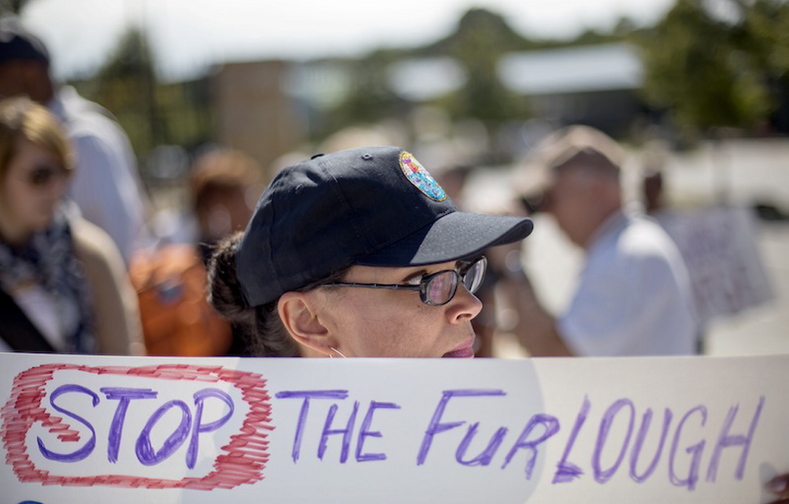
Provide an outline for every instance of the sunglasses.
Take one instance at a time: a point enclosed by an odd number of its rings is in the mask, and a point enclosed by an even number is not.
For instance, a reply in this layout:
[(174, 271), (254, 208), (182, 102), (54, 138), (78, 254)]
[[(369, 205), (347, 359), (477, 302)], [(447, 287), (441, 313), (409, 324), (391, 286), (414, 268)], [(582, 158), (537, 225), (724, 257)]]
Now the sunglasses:
[(484, 279), (487, 266), (487, 259), (483, 256), (471, 262), (461, 264), (460, 269), (443, 270), (423, 277), (418, 285), (337, 282), (326, 284), (326, 286), (355, 287), (379, 289), (419, 291), (421, 303), (431, 306), (441, 306), (450, 302), (454, 298), (460, 281), (473, 294), (477, 292)]
[(55, 181), (66, 177), (69, 175), (69, 171), (63, 168), (47, 165), (41, 165), (36, 167), (26, 174), (25, 180), (31, 187), (41, 188), (46, 187)]

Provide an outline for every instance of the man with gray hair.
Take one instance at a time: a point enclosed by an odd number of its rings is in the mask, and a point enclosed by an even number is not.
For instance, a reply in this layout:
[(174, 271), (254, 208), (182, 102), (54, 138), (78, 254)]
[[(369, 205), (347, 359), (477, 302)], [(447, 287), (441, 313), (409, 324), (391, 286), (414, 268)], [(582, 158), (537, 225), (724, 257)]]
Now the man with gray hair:
[(658, 224), (647, 217), (624, 209), (619, 171), (625, 154), (615, 141), (598, 130), (584, 126), (570, 126), (549, 136), (535, 149), (541, 176), (536, 188), (539, 196), (539, 209), (551, 214), (560, 228), (572, 242), (585, 250), (584, 266), (573, 299), (565, 313), (556, 319), (543, 308), (530, 288), (521, 297), (521, 316), (526, 320), (517, 334), (523, 346), (534, 356), (556, 355), (611, 356), (679, 355), (696, 353), (697, 333), (690, 282), (684, 263), (674, 243)]

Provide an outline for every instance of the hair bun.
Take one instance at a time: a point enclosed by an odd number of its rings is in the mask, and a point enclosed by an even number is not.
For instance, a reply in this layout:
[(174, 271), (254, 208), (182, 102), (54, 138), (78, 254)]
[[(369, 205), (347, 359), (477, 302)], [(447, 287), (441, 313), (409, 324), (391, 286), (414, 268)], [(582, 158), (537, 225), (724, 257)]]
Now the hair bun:
[(254, 309), (246, 304), (236, 273), (235, 253), (244, 233), (239, 232), (218, 242), (208, 262), (207, 268), (208, 288), (208, 300), (221, 315), (233, 322), (239, 322), (249, 324), (254, 324)]

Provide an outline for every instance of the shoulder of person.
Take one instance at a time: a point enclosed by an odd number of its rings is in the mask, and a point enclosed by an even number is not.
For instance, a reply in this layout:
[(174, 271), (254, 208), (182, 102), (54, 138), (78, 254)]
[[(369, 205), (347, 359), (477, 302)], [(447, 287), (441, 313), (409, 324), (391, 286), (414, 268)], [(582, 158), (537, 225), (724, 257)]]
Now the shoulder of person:
[(81, 217), (77, 217), (70, 220), (75, 254), (81, 263), (93, 296), (100, 353), (108, 354), (131, 355), (141, 355), (145, 353), (142, 338), (142, 330), (136, 294), (129, 278), (124, 261), (115, 244), (107, 233), (99, 227)]
[(83, 116), (89, 117), (96, 115), (112, 121), (117, 121), (117, 118), (108, 110), (96, 102), (87, 99), (80, 95), (73, 86), (63, 86), (58, 90), (57, 99), (60, 103), (68, 119)]
[(109, 235), (102, 228), (81, 217), (71, 219), (70, 223), (76, 252), (80, 259), (87, 260), (101, 260), (105, 262), (113, 262), (117, 259), (123, 262), (116, 246)]
[(75, 141), (85, 138), (100, 137), (106, 137), (113, 138), (125, 135), (116, 117), (108, 110), (97, 103), (81, 97), (73, 87), (65, 86), (59, 90), (53, 109), (65, 124), (70, 138)]

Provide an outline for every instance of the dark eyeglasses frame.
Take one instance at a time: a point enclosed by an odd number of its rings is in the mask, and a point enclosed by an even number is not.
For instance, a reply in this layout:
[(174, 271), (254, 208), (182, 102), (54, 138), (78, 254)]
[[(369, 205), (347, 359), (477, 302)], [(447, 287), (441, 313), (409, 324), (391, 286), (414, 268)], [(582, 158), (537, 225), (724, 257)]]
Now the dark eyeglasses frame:
[[(351, 287), (381, 289), (419, 291), (421, 302), (429, 306), (443, 306), (450, 302), (455, 296), (458, 287), (462, 282), (465, 286), (465, 278), (469, 271), (478, 263), (482, 263), (483, 272), (479, 284), (469, 291), (473, 294), (478, 290), (484, 279), (484, 276), (487, 269), (487, 260), (485, 256), (481, 256), (473, 261), (462, 263), (459, 271), (455, 269), (442, 270), (426, 276), (422, 278), (419, 285), (399, 284), (362, 283), (348, 282), (335, 282), (323, 284), (323, 286)], [(434, 278), (447, 273), (454, 273), (454, 279), (452, 288), (447, 300), (441, 303), (434, 303), (427, 297), (428, 285)]]

